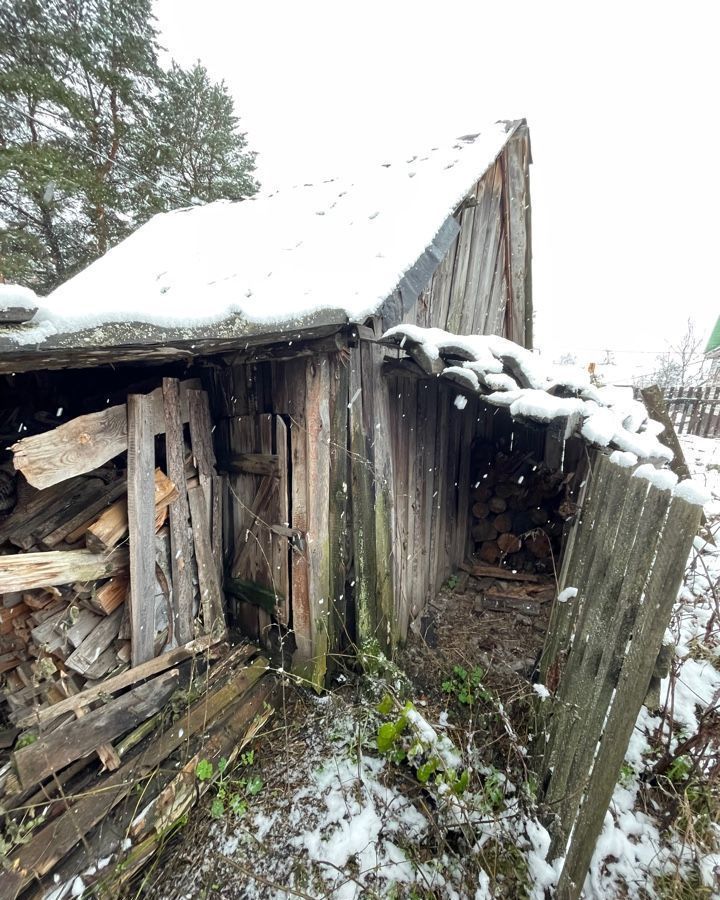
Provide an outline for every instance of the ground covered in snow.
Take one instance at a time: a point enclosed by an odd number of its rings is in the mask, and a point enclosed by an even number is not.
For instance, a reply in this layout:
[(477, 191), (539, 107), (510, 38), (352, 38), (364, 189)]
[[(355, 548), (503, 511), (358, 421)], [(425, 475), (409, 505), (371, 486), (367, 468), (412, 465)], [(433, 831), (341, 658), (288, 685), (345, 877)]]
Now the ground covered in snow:
[[(248, 898), (550, 898), (559, 866), (545, 859), (550, 838), (537, 821), (529, 741), (542, 693), (528, 679), (542, 642), (546, 618), (473, 612), (473, 585), (452, 579), (397, 662), (402, 670), (370, 651), (364, 660), (366, 673), (339, 673), (334, 693), (318, 698), (288, 682), (283, 707), (238, 770), (223, 776), (206, 803), (168, 843), (162, 859), (151, 864), (129, 895), (178, 900), (197, 897)], [(720, 550), (698, 539), (667, 638), (676, 648), (652, 709), (642, 709), (584, 889), (585, 898), (720, 898), (720, 599)], [(710, 528), (717, 533), (720, 520), (720, 442), (691, 438), (684, 442), (691, 468), (713, 497), (707, 508)]]

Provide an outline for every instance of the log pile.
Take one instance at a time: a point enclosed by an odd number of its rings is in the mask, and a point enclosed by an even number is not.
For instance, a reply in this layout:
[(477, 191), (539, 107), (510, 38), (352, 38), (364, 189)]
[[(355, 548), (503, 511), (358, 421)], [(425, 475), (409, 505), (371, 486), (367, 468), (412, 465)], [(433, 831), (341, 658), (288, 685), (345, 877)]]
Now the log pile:
[(472, 517), (471, 534), (475, 550), (475, 562), (492, 566), (502, 566), (517, 572), (538, 573), (553, 573), (553, 560), (558, 559), (565, 522), (573, 516), (576, 511), (568, 490), (571, 477), (536, 462), (531, 453), (521, 451), (509, 453), (498, 451), (491, 445), (483, 443), (475, 447), (473, 453), (474, 486), (471, 493)]
[(125, 737), (156, 716), (179, 687), (178, 663), (206, 652), (226, 636), (222, 588), (222, 478), (216, 474), (208, 398), (198, 381), (167, 379), (152, 394), (129, 394), (126, 403), (77, 418), (55, 428), (20, 440), (12, 447), (17, 503), (0, 521), (0, 805), (8, 811), (18, 799), (63, 782), (98, 760), (107, 773), (121, 769)]

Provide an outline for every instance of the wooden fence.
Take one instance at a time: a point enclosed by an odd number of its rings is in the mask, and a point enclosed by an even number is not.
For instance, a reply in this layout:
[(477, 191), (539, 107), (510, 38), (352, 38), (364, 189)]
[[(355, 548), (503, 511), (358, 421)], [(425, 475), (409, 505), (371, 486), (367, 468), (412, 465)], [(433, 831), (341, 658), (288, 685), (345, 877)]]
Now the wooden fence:
[(542, 705), (544, 740), (538, 748), (537, 768), (548, 828), (553, 838), (548, 859), (566, 857), (556, 893), (561, 900), (576, 900), (580, 893), (635, 723), (647, 691), (666, 627), (682, 580), (687, 557), (700, 520), (701, 507), (660, 488), (597, 453), (581, 501), (581, 515), (569, 537), (559, 581), (560, 590), (575, 589), (565, 602), (556, 602), (540, 666), (542, 680), (553, 696)]
[(716, 386), (694, 387), (683, 386), (666, 388), (664, 392), (666, 406), (677, 433), (696, 435), (706, 437), (720, 437), (720, 385)]

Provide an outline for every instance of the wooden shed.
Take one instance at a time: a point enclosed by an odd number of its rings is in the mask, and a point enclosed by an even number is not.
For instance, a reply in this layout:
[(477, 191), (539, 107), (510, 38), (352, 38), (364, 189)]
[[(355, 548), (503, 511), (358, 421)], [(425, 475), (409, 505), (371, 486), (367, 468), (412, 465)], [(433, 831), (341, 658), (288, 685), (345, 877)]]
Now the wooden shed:
[[(133, 393), (157, 388), (165, 377), (199, 377), (210, 398), (217, 480), (212, 481), (223, 509), (222, 554), (232, 618), (250, 638), (267, 640), (271, 624), (295, 636), (294, 668), (321, 684), (330, 651), (373, 638), (386, 650), (406, 637), (409, 622), (465, 554), (466, 513), (463, 492), (473, 427), (452, 403), (452, 385), (432, 384), (426, 392), (383, 371), (384, 357), (397, 355), (379, 342), (384, 331), (402, 322), (468, 332), (492, 332), (531, 345), (529, 139), (525, 121), (501, 123), (418, 157), (378, 167), (350, 184), (329, 181), (234, 204), (221, 203), (159, 216), (49, 297), (30, 321), (5, 324), (0, 334), (4, 442), (43, 432), (52, 466), (58, 467), (58, 450), (69, 466), (51, 481), (89, 471), (99, 459), (82, 463), (82, 450), (71, 421)], [(32, 486), (46, 485), (22, 451), (35, 436), (19, 440), (14, 458)]]

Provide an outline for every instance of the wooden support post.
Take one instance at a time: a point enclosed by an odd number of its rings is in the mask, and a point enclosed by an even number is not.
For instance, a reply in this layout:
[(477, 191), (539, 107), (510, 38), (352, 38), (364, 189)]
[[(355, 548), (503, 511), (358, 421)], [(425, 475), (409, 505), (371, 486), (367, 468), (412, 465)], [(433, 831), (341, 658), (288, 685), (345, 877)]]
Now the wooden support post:
[(132, 665), (136, 666), (150, 659), (154, 654), (155, 541), (154, 466), (154, 419), (153, 404), (148, 395), (130, 395), (127, 402), (128, 418), (128, 513), (130, 560), (130, 602)]
[(216, 630), (224, 632), (225, 628), (221, 587), (218, 580), (218, 571), (213, 558), (205, 497), (202, 487), (196, 484), (189, 488), (188, 496), (193, 528), (195, 551), (197, 562), (202, 614), (206, 633), (215, 634)]
[(180, 398), (179, 383), (177, 379), (165, 378), (163, 382), (163, 396), (165, 421), (167, 474), (178, 490), (178, 497), (169, 507), (170, 527), (173, 609), (175, 618), (175, 634), (179, 644), (185, 644), (193, 638), (193, 606), (194, 594), (192, 580), (192, 552), (189, 534), (189, 510), (185, 472), (183, 428), (180, 410)]

